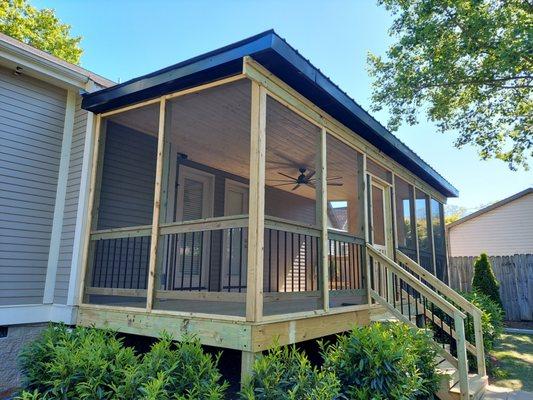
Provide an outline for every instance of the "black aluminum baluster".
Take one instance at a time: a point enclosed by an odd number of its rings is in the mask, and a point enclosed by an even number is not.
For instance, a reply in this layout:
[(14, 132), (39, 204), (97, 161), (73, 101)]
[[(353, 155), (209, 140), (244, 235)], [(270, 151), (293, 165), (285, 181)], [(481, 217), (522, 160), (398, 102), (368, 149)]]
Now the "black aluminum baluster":
[(128, 271), (129, 257), (129, 253), (130, 237), (127, 237), (126, 240), (126, 248), (125, 263), (125, 267), (123, 283), (122, 287), (125, 288), (126, 288), (126, 282)]
[(190, 255), (191, 254), (190, 264), (190, 268), (189, 287), (189, 291), (193, 290), (192, 289), (192, 282), (194, 265), (195, 245), (195, 240), (196, 232), (192, 232), (192, 239)]
[(268, 292), (272, 291), (271, 283), (272, 273), (272, 230), (268, 228), (267, 227), (268, 233)]
[[(204, 235), (204, 231), (200, 231), (200, 251), (199, 268), (199, 272), (198, 285), (199, 291), (202, 291), (202, 279), (203, 261), (203, 257)], [(211, 268), (210, 264), (207, 268)]]
[(276, 286), (277, 292), (279, 292), (280, 276), (280, 252), (279, 239), (280, 235), (279, 234), (279, 230), (276, 230)]
[(233, 238), (233, 228), (229, 228), (229, 248), (228, 267), (229, 272), (228, 277), (228, 292), (232, 291), (231, 290), (231, 282), (232, 262), (232, 258)]
[(242, 244), (243, 238), (243, 233), (242, 228), (243, 227), (239, 228), (239, 276), (239, 290), (238, 288), (239, 294), (242, 290), (242, 276), (243, 248)]
[(182, 255), (181, 281), (179, 289), (182, 290), (184, 289), (184, 280), (185, 272), (186, 254), (187, 242), (186, 240), (187, 236), (187, 232), (183, 232), (183, 242), (181, 251)]
[(131, 274), (130, 279), (130, 283), (129, 288), (132, 289), (133, 289), (133, 279), (135, 266), (135, 262), (136, 244), (136, 237), (134, 237), (133, 240), (133, 246), (132, 261)]
[(144, 239), (141, 235), (140, 241), (140, 245), (139, 262), (139, 266), (137, 280), (137, 289), (140, 289), (141, 287), (140, 283), (141, 275), (141, 265), (143, 258), (142, 259), (143, 249), (143, 239)]

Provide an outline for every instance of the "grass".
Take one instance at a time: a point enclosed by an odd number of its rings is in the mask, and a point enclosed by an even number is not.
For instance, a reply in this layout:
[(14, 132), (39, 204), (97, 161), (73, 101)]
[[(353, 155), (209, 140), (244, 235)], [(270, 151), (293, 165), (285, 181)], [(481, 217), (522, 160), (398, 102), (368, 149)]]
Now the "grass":
[(515, 334), (503, 334), (501, 338), (496, 344), (491, 354), (496, 360), (496, 376), (491, 380), (491, 384), (518, 390), (533, 391), (533, 335)]

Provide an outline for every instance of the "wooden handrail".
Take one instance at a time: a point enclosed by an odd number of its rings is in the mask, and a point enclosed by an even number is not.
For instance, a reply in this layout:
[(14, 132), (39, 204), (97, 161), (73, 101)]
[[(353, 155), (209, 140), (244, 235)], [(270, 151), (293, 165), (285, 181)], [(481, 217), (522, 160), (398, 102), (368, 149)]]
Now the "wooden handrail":
[(397, 249), (396, 254), (398, 260), (403, 263), (415, 274), (429, 283), (444, 295), (449, 298), (460, 307), (467, 312), (471, 314), (477, 313), (481, 314), (481, 310), (467, 300), (432, 274), (423, 268), (406, 255)]
[(437, 289), (441, 293), (449, 298), (456, 304), (473, 317), (475, 346), (471, 348), (467, 345), (468, 350), (471, 352), (475, 351), (478, 369), (478, 373), (481, 377), (486, 375), (485, 355), (484, 349), (483, 336), (481, 321), (482, 311), (454, 290), (445, 284), (436, 277), (427, 271), (398, 249), (396, 249), (396, 258), (402, 263), (414, 274), (418, 275), (419, 279), (423, 279)]
[(284, 231), (302, 234), (316, 237), (320, 237), (321, 233), (320, 229), (314, 225), (307, 224), (285, 219), (277, 217), (270, 216), (266, 215), (265, 218), (265, 228)]
[(425, 285), (411, 274), (405, 270), (393, 260), (384, 254), (377, 250), (371, 245), (367, 243), (367, 248), (373, 257), (381, 258), (388, 266), (391, 269), (405, 281), (410, 285), (417, 290), (451, 316), (458, 315), (465, 319), (466, 315), (460, 310), (437, 293), (426, 285)]
[(195, 220), (160, 224), (160, 234), (164, 235), (189, 232), (195, 232), (217, 230), (233, 228), (248, 227), (248, 215), (232, 215), (234, 216), (229, 216), (210, 218)]

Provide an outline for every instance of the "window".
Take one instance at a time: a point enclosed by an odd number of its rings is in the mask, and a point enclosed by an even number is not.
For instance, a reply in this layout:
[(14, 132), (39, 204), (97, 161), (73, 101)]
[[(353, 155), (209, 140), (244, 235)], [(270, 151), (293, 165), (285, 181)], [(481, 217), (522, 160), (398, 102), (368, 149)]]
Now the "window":
[(415, 210), (416, 220), (416, 228), (418, 237), (419, 259), (419, 264), (427, 270), (431, 272), (434, 272), (433, 265), (432, 245), (431, 232), (431, 227), (428, 223), (429, 221), (428, 196), (423, 192), (416, 190)]
[(416, 261), (417, 257), (416, 252), (416, 241), (414, 217), (414, 198), (413, 187), (403, 180), (395, 176), (395, 197), (396, 209), (398, 246), (401, 251)]

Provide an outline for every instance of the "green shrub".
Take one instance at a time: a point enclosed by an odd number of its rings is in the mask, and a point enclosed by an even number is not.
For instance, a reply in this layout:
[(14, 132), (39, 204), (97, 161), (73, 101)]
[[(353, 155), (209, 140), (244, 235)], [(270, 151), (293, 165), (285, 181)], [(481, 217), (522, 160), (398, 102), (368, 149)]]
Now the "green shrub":
[(369, 326), (356, 328), (348, 335), (340, 335), (336, 344), (322, 347), (325, 371), (334, 372), (341, 381), (342, 395), (352, 399), (398, 399), (429, 398), (438, 388), (439, 377), (435, 375), (435, 358), (437, 351), (426, 332), (413, 330), (403, 324), (381, 324), (377, 323)]
[(216, 400), (224, 398), (224, 394), (228, 386), (226, 382), (221, 383), (222, 377), (217, 368), (218, 359), (204, 352), (199, 340), (190, 338), (178, 343), (173, 343), (169, 335), (162, 335), (161, 339), (153, 345), (149, 352), (145, 354), (142, 361), (141, 374), (146, 377), (146, 382), (140, 387), (147, 399), (156, 399), (175, 398), (182, 399), (205, 399)]
[(18, 398), (22, 400), (74, 399), (158, 399), (207, 399), (214, 400), (223, 399), (227, 383), (220, 383), (221, 376), (216, 366), (218, 360), (204, 353), (199, 341), (191, 338), (174, 345), (169, 336), (163, 334), (161, 339), (153, 345), (150, 351), (143, 356), (138, 356), (110, 331), (80, 327), (72, 329), (62, 325), (51, 326), (44, 331), (40, 338), (28, 345), (21, 353), (20, 360), (25, 391)]
[(297, 351), (294, 346), (280, 347), (278, 346), (268, 352), (268, 354), (257, 359), (253, 366), (253, 371), (240, 393), (240, 398), (248, 400), (280, 400), (284, 399), (297, 400), (305, 400), (309, 399), (320, 400), (331, 400), (338, 397), (340, 389), (340, 383), (333, 372), (321, 371), (311, 365), (305, 354)]
[(116, 338), (114, 334), (108, 331), (93, 329), (80, 328), (70, 329), (63, 325), (53, 325), (44, 331), (40, 338), (31, 343), (21, 351), (20, 362), (23, 378), (23, 386), (30, 391), (36, 390), (40, 393), (51, 398), (84, 398), (99, 399), (108, 398), (112, 392), (111, 387), (118, 384), (124, 379), (127, 368), (134, 366), (138, 360), (132, 349), (124, 347), (122, 341)]
[[(481, 323), (483, 335), (483, 339), (485, 351), (488, 352), (492, 350), (495, 342), (501, 335), (503, 332), (503, 320), (504, 314), (502, 308), (487, 295), (479, 292), (462, 293), (466, 299), (477, 307), (482, 311), (481, 318)], [(465, 324), (465, 333), (466, 339), (473, 344), (475, 339), (474, 332), (473, 321), (470, 317)]]
[(497, 304), (503, 309), (503, 305), (500, 297), (499, 290), (500, 285), (496, 278), (488, 258), (487, 254), (483, 253), (475, 260), (474, 267), (474, 273), (472, 283), (472, 287), (473, 291), (487, 295)]

